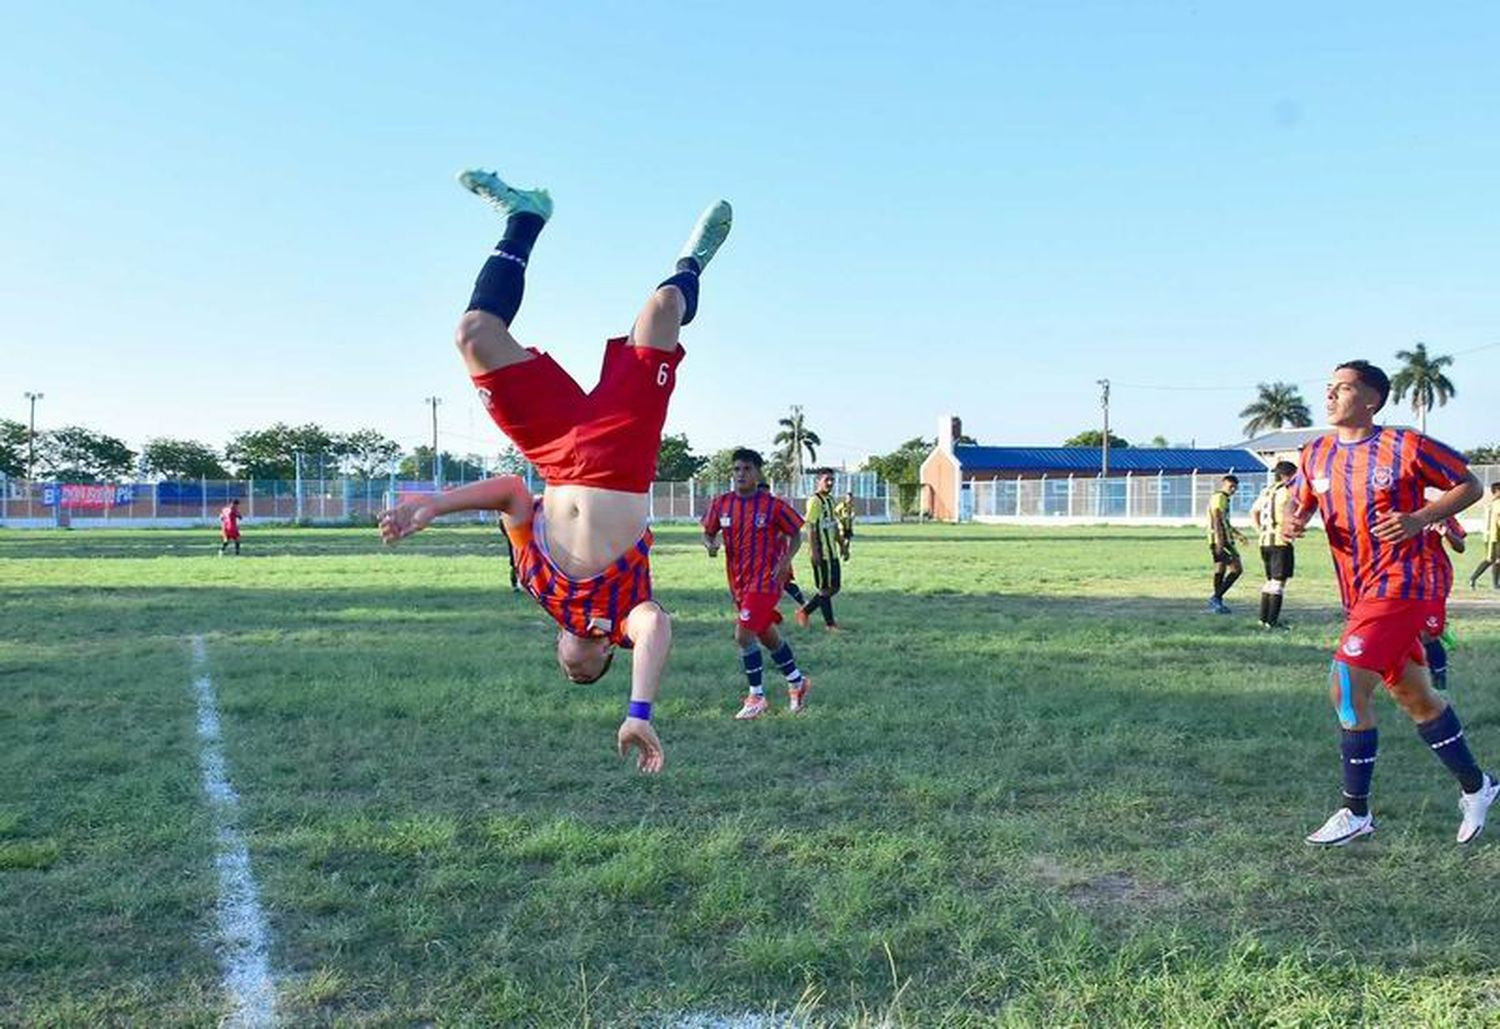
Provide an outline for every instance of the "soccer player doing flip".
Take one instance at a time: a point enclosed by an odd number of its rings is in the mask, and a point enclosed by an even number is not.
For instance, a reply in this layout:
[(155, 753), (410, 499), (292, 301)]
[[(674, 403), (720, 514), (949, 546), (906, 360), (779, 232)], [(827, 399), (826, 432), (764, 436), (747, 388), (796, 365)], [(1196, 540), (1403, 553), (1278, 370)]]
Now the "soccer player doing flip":
[(506, 218), (504, 235), (484, 265), (456, 334), (457, 348), (490, 416), (546, 481), (544, 496), (535, 499), (518, 476), (492, 478), (382, 512), (379, 531), (388, 544), (419, 531), (440, 515), (467, 509), (499, 510), (513, 546), (521, 585), (559, 625), (556, 655), (566, 677), (577, 684), (597, 681), (608, 669), (616, 646), (632, 649), (630, 702), (616, 739), (622, 756), (635, 749), (641, 771), (658, 772), (665, 754), (651, 722), (652, 707), (671, 644), (671, 620), (653, 598), (650, 565), (649, 495), (668, 406), (684, 351), (677, 337), (696, 312), (700, 275), (727, 236), (732, 221), (729, 203), (720, 200), (700, 216), (671, 276), (651, 292), (627, 336), (607, 341), (599, 383), (587, 393), (548, 354), (520, 345), (509, 332), (522, 300), (524, 274), (534, 243), (553, 211), (547, 191), (513, 189), (491, 171), (463, 172), (460, 182)]
[[(1342, 730), (1343, 805), (1306, 839), (1310, 845), (1344, 845), (1376, 829), (1368, 803), (1378, 741), (1372, 697), (1381, 683), (1415, 724), (1420, 736), (1460, 783), (1458, 843), (1468, 843), (1480, 834), (1500, 787), (1475, 763), (1454, 708), (1432, 686), (1421, 641), (1425, 619), (1441, 589), (1440, 537), (1424, 529), (1443, 522), (1479, 499), (1481, 487), (1462, 456), (1440, 442), (1408, 429), (1375, 426), (1374, 415), (1386, 402), (1391, 384), (1382, 370), (1364, 361), (1351, 361), (1337, 367), (1325, 393), (1331, 432), (1303, 448), (1286, 532), (1300, 537), (1314, 509), (1322, 516), (1347, 620), (1332, 663), (1330, 693)], [(1430, 503), (1423, 494), (1430, 487), (1440, 492)]]

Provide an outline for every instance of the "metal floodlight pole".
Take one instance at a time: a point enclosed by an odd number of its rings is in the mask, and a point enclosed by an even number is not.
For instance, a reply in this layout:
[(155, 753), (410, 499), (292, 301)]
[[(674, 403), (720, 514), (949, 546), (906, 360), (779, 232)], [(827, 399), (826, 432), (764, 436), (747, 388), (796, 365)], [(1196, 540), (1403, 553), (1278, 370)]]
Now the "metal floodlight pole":
[(1110, 441), (1109, 418), (1110, 380), (1106, 379), (1097, 380), (1097, 384), (1101, 387), (1101, 404), (1103, 411), (1103, 433), (1101, 449), (1101, 476), (1107, 477), (1109, 473), (1109, 457)]
[(437, 408), (442, 402), (440, 397), (434, 395), (423, 399), (431, 408), (432, 438), (432, 477), (435, 490), (439, 487), (438, 428)]
[(38, 400), (44, 399), (45, 395), (40, 392), (27, 391), (22, 394), (29, 402), (30, 407), (28, 441), (27, 482), (34, 481), (35, 451), (36, 432), (35, 427), (35, 407)]

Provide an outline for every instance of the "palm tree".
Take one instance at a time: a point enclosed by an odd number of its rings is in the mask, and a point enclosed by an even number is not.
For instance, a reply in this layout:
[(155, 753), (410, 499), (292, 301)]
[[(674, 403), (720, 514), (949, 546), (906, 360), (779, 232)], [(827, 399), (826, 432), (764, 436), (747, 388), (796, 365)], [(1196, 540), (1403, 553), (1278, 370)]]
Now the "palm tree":
[(1244, 426), (1246, 437), (1253, 437), (1267, 430), (1286, 427), (1303, 428), (1311, 426), (1312, 420), (1308, 406), (1295, 385), (1282, 382), (1257, 384), (1258, 395), (1256, 400), (1241, 411), (1238, 416), (1248, 419)]
[(816, 447), (822, 445), (819, 435), (806, 427), (801, 405), (793, 405), (789, 416), (777, 420), (781, 428), (773, 438), (773, 443), (779, 447), (775, 460), (795, 476), (794, 481), (800, 483), (804, 468), (802, 457), (805, 449), (809, 462), (816, 463)]
[(1418, 342), (1412, 351), (1403, 350), (1396, 353), (1397, 359), (1406, 363), (1391, 380), (1391, 389), (1394, 400), (1399, 403), (1410, 393), (1412, 409), (1418, 414), (1420, 431), (1425, 435), (1427, 415), (1434, 405), (1441, 406), (1456, 394), (1456, 388), (1442, 371), (1453, 364), (1453, 358), (1447, 355), (1434, 357), (1428, 355), (1424, 342)]

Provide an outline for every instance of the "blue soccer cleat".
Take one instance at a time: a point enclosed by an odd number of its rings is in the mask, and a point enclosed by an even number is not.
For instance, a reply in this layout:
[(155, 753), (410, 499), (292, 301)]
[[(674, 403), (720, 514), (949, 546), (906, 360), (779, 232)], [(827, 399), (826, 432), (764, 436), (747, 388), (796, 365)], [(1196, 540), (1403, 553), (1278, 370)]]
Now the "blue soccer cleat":
[(463, 187), (481, 198), (502, 215), (508, 217), (513, 214), (528, 213), (538, 215), (544, 222), (550, 219), (553, 211), (553, 203), (548, 191), (542, 188), (530, 190), (518, 189), (507, 184), (495, 172), (482, 169), (471, 169), (458, 174), (458, 181)]

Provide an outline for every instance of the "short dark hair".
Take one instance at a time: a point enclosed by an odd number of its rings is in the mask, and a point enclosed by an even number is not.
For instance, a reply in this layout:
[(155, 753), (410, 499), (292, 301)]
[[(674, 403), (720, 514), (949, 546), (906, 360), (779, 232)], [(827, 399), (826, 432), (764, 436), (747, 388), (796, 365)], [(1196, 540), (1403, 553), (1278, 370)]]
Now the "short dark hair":
[(1490, 483), (1490, 493), (1500, 493), (1500, 481)]
[(1237, 486), (1239, 485), (1239, 481), (1238, 477), (1232, 474), (1226, 474), (1221, 478), (1221, 482), (1227, 482)]
[(742, 447), (734, 450), (731, 456), (731, 463), (745, 462), (752, 464), (758, 471), (764, 467), (764, 459), (758, 451), (748, 448)]
[(1292, 477), (1297, 473), (1298, 469), (1297, 465), (1290, 461), (1283, 460), (1276, 463), (1273, 469), (1273, 473), (1277, 476), (1284, 479)]
[(758, 491), (770, 492), (771, 488), (770, 483), (763, 479), (758, 482), (757, 487)]
[(829, 476), (835, 476), (835, 471), (830, 467), (826, 466), (822, 466), (812, 470), (812, 474), (816, 477)]
[(1350, 360), (1338, 365), (1335, 370), (1349, 369), (1355, 371), (1360, 382), (1380, 395), (1377, 410), (1384, 406), (1390, 393), (1390, 379), (1382, 369), (1365, 360)]
[(565, 677), (572, 683), (582, 685), (591, 684), (600, 680), (609, 670), (614, 658), (615, 650), (612, 648), (606, 652), (605, 659), (597, 675), (589, 678), (576, 678), (564, 670)]

